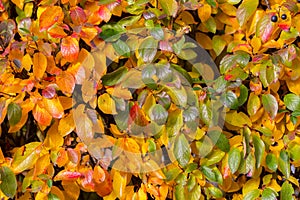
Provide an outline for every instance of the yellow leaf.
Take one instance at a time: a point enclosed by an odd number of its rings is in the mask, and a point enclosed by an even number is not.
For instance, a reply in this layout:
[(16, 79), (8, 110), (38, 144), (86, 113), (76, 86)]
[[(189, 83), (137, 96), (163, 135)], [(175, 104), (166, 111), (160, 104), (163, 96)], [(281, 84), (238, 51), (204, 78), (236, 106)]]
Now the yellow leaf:
[(298, 78), (298, 79), (294, 81), (289, 79), (287, 80), (286, 81), (288, 87), (291, 92), (296, 94), (299, 95), (300, 95), (300, 86), (299, 88), (300, 82), (300, 78)]
[(255, 189), (259, 188), (260, 180), (260, 178), (255, 178), (257, 179), (251, 179), (247, 181), (243, 187), (242, 192), (243, 192), (243, 196), (244, 196), (249, 192)]
[(15, 173), (17, 174), (26, 170), (32, 168), (38, 159), (41, 151), (42, 146), (41, 142), (31, 142), (33, 143), (29, 143), (17, 149), (16, 153), (15, 153), (13, 158), (12, 167)]
[(108, 93), (105, 93), (100, 96), (99, 95), (98, 102), (98, 106), (101, 111), (106, 114), (117, 114), (116, 109), (116, 108), (115, 102)]
[(205, 22), (210, 18), (212, 10), (210, 5), (208, 4), (203, 4), (203, 6), (200, 6), (198, 9), (198, 15), (202, 22)]
[(71, 110), (70, 114), (63, 118), (59, 121), (58, 130), (59, 134), (64, 137), (65, 136), (72, 132), (75, 128), (75, 125), (73, 116), (73, 112)]
[(26, 71), (30, 71), (31, 67), (32, 63), (33, 65), (32, 60), (29, 54), (26, 54), (22, 59), (22, 65)]
[(62, 118), (62, 117), (64, 114), (64, 110), (60, 102), (58, 97), (56, 97), (51, 99), (45, 98), (43, 98), (43, 102), (46, 110), (50, 113), (53, 118), (58, 118), (58, 119)]
[(63, 193), (58, 187), (54, 186), (52, 186), (51, 189), (51, 193), (56, 195), (58, 198), (59, 199), (61, 200), (65, 200), (64, 194)]
[(45, 55), (43, 53), (39, 52), (40, 53), (35, 53), (33, 57), (33, 73), (35, 77), (39, 80), (43, 77), (47, 67), (47, 59)]
[(62, 183), (64, 190), (63, 192), (65, 197), (65, 200), (77, 200), (79, 198), (80, 192), (80, 188), (76, 182), (72, 182), (62, 181)]
[(34, 172), (35, 176), (37, 176), (41, 174), (44, 174), (44, 172), (48, 167), (48, 166), (50, 163), (50, 154), (45, 154), (45, 155), (39, 158), (36, 163), (35, 166)]
[(237, 113), (237, 111), (232, 111), (234, 112), (230, 112), (226, 113), (226, 116), (225, 121), (231, 125), (239, 127), (243, 127), (244, 125), (248, 125), (250, 128), (252, 125), (251, 120), (249, 118), (245, 113), (241, 112)]
[(121, 197), (125, 194), (124, 191), (125, 193), (125, 189), (127, 182), (127, 175), (124, 173), (117, 171), (115, 171), (113, 177), (113, 190), (115, 194), (116, 194), (118, 198), (123, 198)]
[(1, 147), (0, 148), (0, 164), (4, 162), (5, 162), (5, 160)]
[(63, 21), (64, 15), (64, 14), (61, 7), (59, 6), (48, 6), (41, 14), (39, 18), (40, 31), (42, 31), (46, 30), (56, 23), (60, 23)]
[(24, 0), (12, 0), (13, 3), (17, 5), (16, 6), (22, 10), (23, 10), (24, 2)]
[(47, 148), (51, 149), (55, 149), (61, 147), (63, 145), (64, 141), (63, 137), (59, 134), (58, 129), (58, 121), (56, 120), (55, 122), (50, 128), (47, 133), (46, 137), (44, 141), (44, 146)]

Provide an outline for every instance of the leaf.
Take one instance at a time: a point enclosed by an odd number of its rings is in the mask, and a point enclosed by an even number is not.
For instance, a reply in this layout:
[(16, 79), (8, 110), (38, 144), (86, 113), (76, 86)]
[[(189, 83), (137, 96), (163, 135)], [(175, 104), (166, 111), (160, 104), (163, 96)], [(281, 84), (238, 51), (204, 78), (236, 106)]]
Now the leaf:
[(276, 200), (278, 195), (278, 194), (277, 192), (270, 188), (265, 188), (262, 193), (261, 199), (264, 200)]
[(265, 110), (270, 115), (271, 119), (274, 119), (276, 117), (278, 110), (278, 104), (276, 99), (273, 95), (269, 94), (265, 94), (263, 95), (262, 96), (262, 103)]
[(45, 55), (43, 53), (39, 52), (40, 53), (35, 53), (33, 57), (33, 73), (35, 77), (39, 80), (43, 78), (45, 72), (47, 67), (47, 59)]
[(227, 91), (226, 93), (224, 92), (221, 97), (221, 99), (224, 105), (228, 108), (233, 109), (237, 109), (238, 107), (238, 99), (235, 93), (231, 91)]
[(103, 93), (105, 94), (100, 95), (98, 99), (98, 106), (101, 111), (106, 114), (117, 114), (115, 101), (114, 101), (108, 93)]
[(70, 16), (72, 20), (75, 25), (80, 25), (87, 21), (87, 17), (84, 11), (81, 7), (75, 6), (77, 7), (74, 7), (70, 8)]
[(276, 171), (278, 166), (278, 162), (276, 156), (274, 154), (270, 153), (266, 156), (266, 161), (267, 167), (271, 170), (275, 172)]
[(289, 183), (287, 182), (289, 181), (285, 181), (282, 186), (280, 194), (280, 200), (291, 200), (295, 199), (293, 197), (294, 191), (293, 186)]
[(215, 187), (208, 187), (208, 189), (211, 195), (216, 198), (222, 198), (223, 197), (223, 193), (219, 188)]
[(226, 45), (226, 41), (220, 36), (216, 35), (214, 37), (213, 35), (212, 42), (213, 50), (214, 50), (217, 56), (221, 54), (224, 49)]
[(199, 17), (201, 21), (201, 22), (205, 22), (210, 18), (212, 10), (210, 5), (208, 4), (204, 4), (198, 8), (197, 12)]
[(123, 41), (119, 39), (120, 40), (115, 41), (117, 42), (112, 43), (113, 46), (115, 50), (120, 56), (129, 57), (130, 55), (130, 49), (128, 45)]
[(165, 124), (168, 117), (168, 113), (165, 108), (161, 105), (160, 104), (156, 104), (152, 106), (149, 111), (149, 115), (150, 119), (159, 125), (161, 125)]
[[(60, 90), (67, 96), (71, 96), (72, 92), (73, 93), (75, 86), (75, 79), (73, 75), (69, 72), (67, 71), (63, 71), (63, 72), (56, 76), (56, 83)], [(78, 73), (80, 73), (79, 71)]]
[(265, 151), (265, 145), (261, 138), (259, 136), (255, 135), (252, 136), (252, 137), (254, 148), (255, 152), (254, 150), (255, 159), (256, 161), (255, 162), (256, 168), (259, 168), (261, 164)]
[(176, 0), (158, 0), (158, 1), (160, 4), (163, 10), (168, 16), (172, 16), (175, 17), (177, 13), (178, 9), (178, 4)]
[(69, 62), (73, 62), (77, 60), (79, 53), (79, 44), (77, 39), (71, 36), (66, 36), (68, 37), (63, 38), (61, 44), (61, 51), (63, 58), (67, 60)]
[(281, 150), (280, 153), (280, 155), (278, 159), (278, 163), (279, 169), (287, 179), (288, 178), (290, 177), (290, 161), (289, 156), (287, 151), (283, 150)]
[(129, 70), (125, 67), (121, 67), (116, 70), (103, 76), (101, 79), (102, 80), (102, 84), (106, 86), (112, 86), (118, 83), (122, 80), (122, 78), (128, 71)]
[(64, 15), (64, 14), (61, 7), (59, 6), (48, 6), (43, 12), (40, 17), (39, 19), (39, 23), (40, 31), (42, 31), (46, 30), (56, 23), (59, 23), (63, 21)]
[(222, 176), (220, 172), (217, 167), (210, 168), (210, 167), (204, 165), (200, 167), (202, 172), (209, 181), (215, 182), (221, 184), (222, 184), (223, 181)]
[(146, 38), (145, 38), (140, 45), (138, 49), (139, 56), (142, 58), (145, 63), (149, 63), (152, 62), (157, 52), (158, 43), (159, 42), (152, 37), (150, 36)]
[(187, 165), (189, 162), (191, 154), (190, 153), (191, 150), (188, 141), (184, 135), (185, 134), (180, 134), (176, 139), (174, 146), (174, 150), (173, 150), (175, 157), (180, 165), (183, 167), (187, 166)]
[(229, 141), (223, 133), (217, 130), (212, 130), (214, 131), (209, 131), (208, 134), (207, 134), (214, 144), (221, 150), (225, 152), (228, 152), (230, 150), (230, 146)]
[(64, 137), (65, 136), (72, 132), (75, 128), (74, 118), (73, 117), (73, 113), (70, 113), (70, 114), (63, 118), (59, 121), (58, 130), (59, 134)]
[(255, 189), (249, 192), (244, 196), (243, 200), (255, 200), (259, 197), (260, 193), (259, 189)]
[(286, 94), (284, 97), (284, 102), (287, 108), (292, 111), (299, 110), (300, 110), (300, 97), (297, 95), (290, 93), (291, 94)]
[(1, 181), (0, 185), (0, 189), (7, 197), (14, 198), (15, 195), (17, 190), (17, 181), (14, 173), (9, 167), (5, 166), (1, 166), (0, 169), (0, 181)]
[(250, 116), (251, 116), (255, 115), (261, 106), (261, 102), (259, 96), (254, 93), (250, 93), (250, 94), (247, 105), (247, 111)]
[(10, 125), (13, 126), (17, 124), (21, 119), (22, 115), (22, 109), (19, 104), (14, 103), (10, 103), (7, 108), (7, 115), (9, 122)]
[(243, 3), (239, 5), (236, 16), (240, 26), (243, 26), (249, 19), (253, 14), (257, 8), (259, 3), (259, 1), (257, 0), (244, 0), (241, 2)]
[(241, 112), (237, 113), (235, 110), (234, 112), (230, 112), (226, 114), (226, 116), (225, 121), (230, 124), (234, 126), (241, 127), (245, 126), (243, 125), (248, 125), (250, 128), (252, 125), (251, 120), (249, 118), (245, 113)]
[(228, 156), (228, 164), (232, 174), (233, 174), (238, 170), (241, 160), (241, 153), (239, 149), (237, 148), (233, 148), (229, 151)]
[(49, 113), (45, 108), (40, 106), (38, 102), (38, 105), (37, 103), (33, 110), (33, 114), (34, 118), (40, 125), (49, 126), (51, 123), (52, 117)]
[(93, 124), (92, 122), (86, 114), (85, 111), (85, 106), (82, 104), (81, 104), (73, 111), (75, 126), (76, 124), (76, 132), (79, 138), (83, 141), (89, 141), (92, 137), (93, 139)]
[(82, 174), (79, 172), (65, 170), (61, 170), (61, 172), (60, 170), (56, 176), (55, 176), (53, 180), (56, 181), (62, 180), (65, 181), (73, 181), (77, 180), (77, 179), (82, 177)]
[(258, 22), (256, 28), (256, 33), (257, 37), (261, 38), (262, 43), (264, 43), (268, 41), (271, 37), (275, 29), (275, 25), (274, 24), (270, 19), (271, 17), (269, 13), (268, 15), (264, 15)]
[(120, 171), (116, 171), (114, 172), (113, 181), (113, 190), (117, 196), (117, 197), (121, 198), (125, 193), (125, 189), (127, 182), (127, 175), (124, 173), (118, 172)]
[(58, 118), (58, 119), (62, 118), (64, 114), (64, 110), (60, 102), (58, 97), (50, 99), (44, 98), (43, 97), (43, 102), (46, 110), (50, 113), (53, 118)]
[(33, 143), (29, 143), (17, 149), (16, 153), (14, 154), (13, 161), (11, 165), (14, 172), (15, 173), (17, 174), (29, 169), (33, 167), (39, 157), (39, 152), (40, 154), (42, 146), (41, 142), (31, 142)]

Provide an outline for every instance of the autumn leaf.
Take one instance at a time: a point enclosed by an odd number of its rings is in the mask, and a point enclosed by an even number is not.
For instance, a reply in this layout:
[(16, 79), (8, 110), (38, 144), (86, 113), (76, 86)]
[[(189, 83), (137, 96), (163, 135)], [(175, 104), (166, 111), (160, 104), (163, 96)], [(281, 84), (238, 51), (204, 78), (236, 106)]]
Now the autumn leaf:
[(63, 58), (64, 58), (69, 62), (73, 62), (77, 60), (79, 53), (79, 44), (77, 39), (71, 36), (66, 36), (68, 37), (63, 38), (61, 42), (61, 51)]
[(46, 30), (56, 23), (60, 23), (62, 22), (64, 18), (64, 14), (61, 7), (57, 6), (49, 6), (44, 10), (39, 19), (40, 29), (40, 31), (44, 31)]
[(33, 73), (35, 77), (39, 80), (43, 78), (45, 72), (47, 67), (47, 59), (45, 55), (43, 53), (39, 52), (40, 53), (35, 53), (33, 57)]

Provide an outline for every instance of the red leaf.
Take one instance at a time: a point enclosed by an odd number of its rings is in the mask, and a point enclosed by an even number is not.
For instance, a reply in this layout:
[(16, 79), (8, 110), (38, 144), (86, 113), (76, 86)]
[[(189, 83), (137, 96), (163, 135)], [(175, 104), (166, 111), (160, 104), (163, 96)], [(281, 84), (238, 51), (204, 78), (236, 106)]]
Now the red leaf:
[(46, 88), (42, 90), (42, 94), (45, 98), (49, 98), (49, 99), (53, 98), (56, 94), (56, 92), (55, 88), (51, 86), (47, 86)]
[(75, 25), (80, 25), (86, 22), (87, 21), (87, 17), (83, 9), (77, 6), (70, 9), (70, 16), (72, 20)]
[(72, 62), (76, 60), (78, 58), (79, 50), (79, 44), (77, 39), (70, 36), (67, 37), (62, 39), (61, 47), (61, 51), (62, 55), (68, 62)]
[(62, 180), (70, 181), (75, 180), (83, 176), (82, 175), (80, 172), (64, 171), (60, 171), (55, 177), (54, 179), (55, 181)]

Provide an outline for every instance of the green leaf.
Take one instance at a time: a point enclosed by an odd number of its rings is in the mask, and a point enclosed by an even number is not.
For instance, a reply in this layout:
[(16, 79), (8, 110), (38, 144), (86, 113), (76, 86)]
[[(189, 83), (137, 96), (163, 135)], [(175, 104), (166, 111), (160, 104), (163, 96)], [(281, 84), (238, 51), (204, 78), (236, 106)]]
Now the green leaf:
[(151, 36), (149, 36), (143, 40), (138, 49), (139, 55), (143, 60), (145, 63), (149, 63), (152, 62), (157, 52), (158, 41)]
[(238, 4), (238, 2), (239, 4), (241, 0), (227, 0), (227, 3), (234, 5)]
[(182, 173), (182, 170), (180, 170), (179, 165), (178, 167), (172, 168), (168, 170), (166, 170), (164, 174), (165, 174), (166, 178), (166, 182), (167, 181), (175, 180), (178, 175)]
[(166, 126), (166, 131), (168, 135), (168, 137), (172, 137), (177, 135), (180, 131), (180, 130), (183, 125), (183, 118), (182, 111), (181, 109), (177, 109), (174, 111), (169, 113), (169, 114)]
[(106, 86), (111, 86), (115, 85), (121, 81), (123, 76), (128, 72), (128, 69), (125, 67), (121, 67), (116, 70), (103, 76), (101, 79), (102, 80), (102, 84)]
[(285, 95), (284, 98), (284, 102), (287, 108), (292, 111), (299, 110), (300, 110), (300, 97), (298, 95), (290, 93), (290, 94)]
[(266, 163), (268, 168), (273, 171), (276, 171), (278, 166), (278, 162), (276, 156), (274, 154), (270, 153), (266, 156)]
[(240, 96), (238, 98), (238, 105), (241, 106), (247, 101), (248, 97), (248, 89), (245, 85), (241, 85), (240, 88)]
[(123, 27), (130, 26), (134, 25), (141, 17), (141, 15), (136, 15), (138, 16), (131, 16), (122, 18), (117, 24)]
[(280, 194), (280, 200), (291, 200), (295, 199), (293, 197), (294, 191), (293, 186), (289, 183), (287, 182), (289, 181), (285, 181), (282, 186)]
[(209, 166), (217, 163), (220, 162), (225, 155), (225, 152), (218, 150), (214, 150), (213, 152), (206, 157), (203, 163), (204, 165)]
[(213, 144), (210, 138), (206, 136), (204, 136), (200, 141), (196, 141), (196, 147), (198, 152), (197, 152), (201, 157), (205, 157), (207, 155), (211, 152), (213, 148)]
[(211, 15), (210, 17), (205, 23), (204, 21), (204, 25), (209, 31), (210, 32), (214, 34), (216, 33), (216, 30), (217, 26), (215, 20)]
[(265, 94), (263, 95), (262, 96), (262, 103), (264, 108), (267, 113), (268, 111), (268, 113), (273, 120), (276, 116), (278, 111), (278, 103), (276, 99), (273, 95), (269, 94)]
[(189, 60), (187, 61), (195, 59), (197, 56), (197, 54), (194, 50), (190, 49), (182, 49), (178, 55), (178, 57), (184, 60)]
[(231, 91), (227, 91), (227, 92), (222, 94), (221, 96), (221, 100), (226, 107), (232, 109), (237, 109), (239, 104), (238, 103), (238, 99), (235, 93)]
[(149, 115), (150, 119), (159, 125), (161, 125), (165, 124), (166, 121), (168, 117), (168, 113), (163, 106), (159, 104), (156, 104), (152, 106), (149, 111)]
[(183, 185), (177, 185), (175, 186), (175, 190), (174, 197), (175, 195), (175, 200), (178, 200), (185, 199), (185, 196), (184, 189)]
[(206, 0), (206, 1), (210, 6), (215, 7), (217, 6), (215, 5), (217, 5), (215, 0)]
[(211, 123), (212, 117), (212, 113), (210, 105), (209, 106), (206, 102), (205, 104), (201, 104), (199, 110), (200, 115), (200, 119), (207, 125), (209, 125)]
[(259, 3), (259, 1), (257, 0), (243, 0), (241, 6), (240, 4), (237, 10), (237, 19), (239, 23), (240, 26), (243, 26), (249, 19), (253, 14), (257, 8)]
[(130, 49), (128, 45), (123, 41), (119, 39), (120, 40), (115, 41), (117, 42), (112, 43), (112, 45), (117, 53), (121, 56), (128, 57), (130, 56)]
[(192, 174), (190, 174), (189, 178), (186, 185), (187, 187), (188, 192), (192, 192), (190, 191), (196, 186), (197, 182), (196, 181), (196, 177)]
[(211, 195), (216, 198), (222, 198), (223, 197), (223, 193), (219, 188), (215, 187), (208, 187), (208, 189)]
[(228, 154), (228, 164), (232, 174), (233, 174), (238, 170), (241, 160), (241, 153), (239, 149), (235, 147), (231, 149)]
[(226, 138), (226, 136), (221, 132), (217, 130), (212, 130), (214, 131), (209, 131), (207, 135), (208, 135), (208, 136), (217, 147), (224, 152), (229, 152), (230, 148), (230, 146), (228, 138)]
[(210, 167), (204, 165), (200, 167), (202, 172), (209, 181), (215, 182), (221, 184), (222, 184), (223, 181), (222, 176), (220, 172), (217, 167), (210, 168)]
[(156, 25), (156, 26), (150, 29), (150, 34), (157, 40), (163, 40), (164, 38), (164, 32), (160, 25)]
[(102, 31), (100, 34), (100, 37), (107, 42), (112, 42), (118, 40), (120, 38), (121, 34), (125, 32), (126, 30), (126, 29), (119, 25), (114, 25), (106, 24), (101, 27)]
[(14, 103), (10, 103), (8, 106), (7, 110), (7, 114), (9, 122), (10, 125), (13, 126), (17, 124), (21, 119), (22, 115), (22, 109), (18, 104)]
[(255, 152), (254, 153), (256, 162), (255, 160), (256, 169), (257, 168), (259, 168), (261, 164), (265, 150), (265, 145), (261, 138), (259, 136), (255, 135), (253, 135), (252, 138)]
[(265, 188), (262, 193), (261, 200), (276, 200), (278, 195), (278, 193), (272, 189), (270, 188)]
[(1, 166), (0, 169), (0, 190), (8, 197), (12, 198), (15, 196), (17, 189), (17, 181), (14, 173), (9, 167), (5, 166)]
[(300, 153), (299, 155), (300, 149), (300, 145), (297, 143), (293, 143), (289, 145), (288, 148), (289, 153), (292, 160), (293, 159), (295, 161), (299, 161), (300, 159)]
[(188, 196), (187, 199), (192, 200), (199, 200), (201, 196), (201, 186), (197, 184), (192, 190), (193, 191), (188, 192)]
[(259, 197), (260, 193), (259, 189), (254, 189), (256, 190), (253, 190), (249, 192), (244, 196), (243, 200), (255, 200)]
[(172, 86), (164, 85), (164, 86), (166, 89), (166, 91), (171, 98), (175, 105), (179, 106), (180, 107), (186, 107), (187, 103), (187, 94), (185, 88), (182, 86), (180, 86), (180, 88), (175, 87), (177, 86)]
[(278, 160), (279, 168), (279, 169), (286, 178), (289, 178), (290, 176), (290, 161), (289, 156), (287, 152), (288, 151), (282, 150), (281, 149), (280, 155)]
[(188, 141), (184, 135), (185, 134), (180, 134), (176, 139), (174, 146), (174, 153), (175, 157), (180, 165), (183, 167), (187, 166), (187, 165), (189, 162), (191, 154), (190, 155), (191, 150), (190, 146), (188, 142)]
[(214, 37), (213, 35), (212, 42), (213, 50), (214, 50), (217, 56), (221, 54), (224, 49), (226, 45), (226, 41), (220, 36), (219, 35), (215, 35)]
[(52, 193), (49, 193), (48, 196), (48, 200), (60, 200), (60, 198), (56, 195)]
[(178, 9), (178, 4), (176, 0), (158, 0), (158, 1), (160, 4), (163, 10), (168, 16), (172, 16), (175, 17), (177, 13)]
[(259, 97), (257, 97), (259, 96), (253, 93), (251, 93), (248, 100), (247, 107), (247, 111), (250, 116), (253, 116), (258, 111), (261, 106), (261, 101)]
[(178, 72), (191, 84), (193, 83), (193, 81), (191, 77), (187, 71), (182, 67), (178, 65), (172, 64), (171, 63), (171, 68), (177, 71)]

